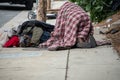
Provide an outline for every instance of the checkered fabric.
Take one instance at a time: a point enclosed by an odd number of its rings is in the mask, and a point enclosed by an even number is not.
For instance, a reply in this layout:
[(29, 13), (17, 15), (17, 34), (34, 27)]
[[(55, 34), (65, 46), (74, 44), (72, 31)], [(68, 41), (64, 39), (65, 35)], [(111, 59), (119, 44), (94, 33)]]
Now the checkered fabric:
[(51, 38), (48, 40), (46, 40), (48, 41), (39, 45), (41, 46), (45, 46), (49, 48), (47, 49), (51, 48), (62, 47), (71, 47), (75, 45), (77, 38), (81, 38), (85, 40), (87, 37), (91, 27), (92, 30), (90, 31), (93, 32), (93, 25), (92, 27), (91, 22), (87, 13), (79, 6), (75, 4), (70, 2), (67, 2), (65, 3), (61, 6), (59, 13), (58, 11), (58, 17), (57, 17), (55, 26), (54, 30), (51, 34)]

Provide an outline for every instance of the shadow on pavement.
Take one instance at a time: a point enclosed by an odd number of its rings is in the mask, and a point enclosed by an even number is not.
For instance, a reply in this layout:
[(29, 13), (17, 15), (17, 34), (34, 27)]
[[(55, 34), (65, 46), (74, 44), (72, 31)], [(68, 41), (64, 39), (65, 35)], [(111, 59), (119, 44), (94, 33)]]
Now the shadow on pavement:
[(22, 6), (14, 5), (0, 5), (0, 10), (13, 10), (17, 11), (15, 10), (19, 11), (22, 10), (26, 10), (25, 6), (21, 5)]

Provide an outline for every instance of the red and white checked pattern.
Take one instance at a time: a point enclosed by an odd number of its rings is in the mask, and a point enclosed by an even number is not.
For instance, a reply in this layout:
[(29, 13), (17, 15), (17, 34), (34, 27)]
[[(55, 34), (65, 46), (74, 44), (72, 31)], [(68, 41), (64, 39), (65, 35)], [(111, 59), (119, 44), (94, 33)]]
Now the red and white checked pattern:
[(58, 17), (57, 17), (54, 31), (51, 34), (51, 38), (48, 40), (46, 40), (48, 41), (39, 45), (43, 46), (47, 46), (49, 48), (64, 47), (70, 47), (74, 45), (75, 45), (76, 41), (77, 38), (81, 38), (86, 39), (88, 34), (90, 30), (91, 27), (92, 29), (91, 33), (92, 31), (93, 33), (93, 25), (92, 27), (91, 22), (87, 13), (79, 6), (75, 4), (70, 2), (66, 2), (66, 3), (62, 5), (59, 12), (58, 13)]

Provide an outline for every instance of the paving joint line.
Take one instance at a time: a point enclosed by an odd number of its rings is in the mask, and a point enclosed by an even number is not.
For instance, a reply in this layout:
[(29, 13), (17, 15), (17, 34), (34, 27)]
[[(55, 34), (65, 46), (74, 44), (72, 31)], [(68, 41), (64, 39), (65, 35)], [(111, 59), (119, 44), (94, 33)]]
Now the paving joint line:
[(65, 74), (65, 80), (67, 80), (68, 76), (69, 63), (70, 50), (69, 48), (68, 52), (67, 57), (66, 69)]

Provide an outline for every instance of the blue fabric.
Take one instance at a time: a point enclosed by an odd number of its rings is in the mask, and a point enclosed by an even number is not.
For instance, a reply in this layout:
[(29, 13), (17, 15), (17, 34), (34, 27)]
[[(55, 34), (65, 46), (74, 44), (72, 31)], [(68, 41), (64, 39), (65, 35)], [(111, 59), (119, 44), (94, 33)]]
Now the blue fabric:
[(46, 31), (44, 31), (40, 39), (40, 43), (42, 43), (46, 41), (50, 38), (50, 33)]

